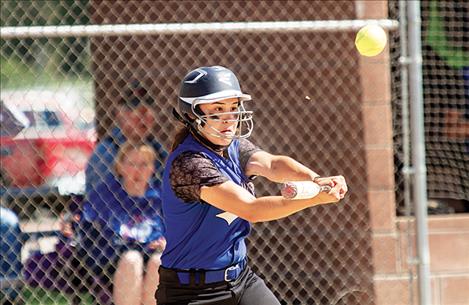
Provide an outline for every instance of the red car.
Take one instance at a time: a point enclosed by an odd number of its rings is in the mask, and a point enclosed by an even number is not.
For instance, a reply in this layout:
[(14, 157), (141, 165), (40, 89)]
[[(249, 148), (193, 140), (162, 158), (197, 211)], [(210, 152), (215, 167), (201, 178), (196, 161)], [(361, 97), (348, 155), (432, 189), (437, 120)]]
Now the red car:
[(3, 103), (9, 107), (15, 108), (24, 114), (29, 120), (29, 126), (24, 129), (14, 136), (2, 134), (1, 139), (1, 165), (2, 175), (7, 177), (8, 182), (7, 192), (13, 193), (20, 192), (29, 196), (36, 192), (43, 194), (57, 193), (61, 195), (73, 193), (78, 194), (84, 192), (85, 178), (84, 172), (87, 161), (93, 150), (96, 138), (92, 122), (93, 110), (89, 107), (80, 107), (69, 93), (60, 93), (49, 91), (41, 91), (29, 90), (27, 91), (2, 91), (1, 96)]

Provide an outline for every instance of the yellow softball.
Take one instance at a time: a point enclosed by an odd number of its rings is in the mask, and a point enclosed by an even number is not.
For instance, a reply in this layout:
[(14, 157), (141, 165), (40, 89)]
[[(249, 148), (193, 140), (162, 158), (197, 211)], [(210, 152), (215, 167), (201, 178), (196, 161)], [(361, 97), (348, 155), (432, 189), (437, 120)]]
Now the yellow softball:
[(367, 25), (360, 29), (356, 35), (355, 44), (357, 49), (361, 55), (369, 57), (377, 55), (383, 51), (386, 45), (387, 41), (387, 36), (385, 31), (380, 26), (376, 25)]

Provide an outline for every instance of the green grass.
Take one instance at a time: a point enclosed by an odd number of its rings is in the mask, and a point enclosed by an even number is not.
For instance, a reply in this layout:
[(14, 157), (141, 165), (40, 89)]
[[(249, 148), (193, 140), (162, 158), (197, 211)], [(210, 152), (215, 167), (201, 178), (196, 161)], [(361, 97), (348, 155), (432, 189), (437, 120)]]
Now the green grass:
[(52, 82), (52, 78), (48, 75), (42, 72), (41, 75), (37, 75), (24, 63), (18, 60), (11, 59), (7, 60), (1, 57), (0, 63), (1, 69), (0, 76), (1, 86), (3, 89), (7, 88), (11, 88), (24, 87), (32, 83), (41, 84), (48, 83)]
[(36, 87), (55, 87), (66, 86), (67, 84), (71, 84), (81, 86), (86, 86), (92, 82), (90, 76), (81, 76), (77, 75), (73, 76), (66, 76), (63, 74), (57, 73), (57, 68), (51, 67), (40, 68), (36, 67), (32, 67), (23, 62), (13, 58), (4, 59), (6, 58), (0, 56), (0, 85), (1, 89), (16, 89)]
[[(26, 305), (68, 305), (69, 301), (65, 295), (59, 292), (55, 292), (47, 291), (41, 288), (32, 288), (28, 287), (23, 290), (20, 296), (24, 301)], [(87, 295), (82, 304), (92, 304), (91, 297)]]

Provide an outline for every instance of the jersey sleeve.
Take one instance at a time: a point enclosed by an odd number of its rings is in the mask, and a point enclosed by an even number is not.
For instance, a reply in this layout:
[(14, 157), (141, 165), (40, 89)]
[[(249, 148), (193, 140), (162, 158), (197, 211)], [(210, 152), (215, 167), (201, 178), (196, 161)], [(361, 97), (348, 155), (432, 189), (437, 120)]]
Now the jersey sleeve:
[(220, 172), (210, 159), (206, 158), (203, 154), (192, 152), (184, 152), (174, 160), (171, 166), (170, 175), (170, 181), (172, 189), (178, 198), (188, 203), (201, 201), (200, 194), (200, 190), (202, 186), (214, 186), (225, 182), (229, 180), (224, 174)]
[(242, 169), (245, 170), (245, 169), (250, 157), (256, 152), (261, 151), (259, 147), (255, 145), (247, 139), (240, 139), (239, 142), (239, 158), (240, 164)]

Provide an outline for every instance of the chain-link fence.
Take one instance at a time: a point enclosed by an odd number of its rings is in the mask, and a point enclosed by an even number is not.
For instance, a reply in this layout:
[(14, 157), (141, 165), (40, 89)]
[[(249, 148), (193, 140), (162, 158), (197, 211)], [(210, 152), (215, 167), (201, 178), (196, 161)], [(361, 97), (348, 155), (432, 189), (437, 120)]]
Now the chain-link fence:
[[(422, 1), (422, 34), (423, 76), (426, 156), (428, 195), (431, 200), (429, 204), (429, 213), (436, 214), (458, 212), (467, 212), (469, 208), (468, 175), (469, 155), (467, 145), (469, 137), (468, 128), (468, 110), (469, 105), (468, 88), (468, 76), (469, 56), (467, 46), (468, 7), (465, 1), (430, 1)], [(391, 52), (393, 69), (393, 104), (396, 181), (397, 189), (396, 195), (400, 214), (404, 214), (405, 157), (404, 146), (403, 109), (401, 91), (402, 85), (400, 64), (400, 44), (391, 44), (393, 48)], [(390, 17), (395, 19), (399, 17), (398, 1), (390, 1)], [(399, 33), (394, 31), (391, 35), (399, 40)]]
[[(9, 232), (13, 234), (10, 239), (2, 236), (2, 278), (11, 280), (2, 282), (2, 297), (17, 303), (38, 304), (93, 303), (109, 304), (116, 260), (105, 266), (82, 259), (91, 251), (83, 240), (93, 238), (93, 234), (83, 235), (80, 216), (86, 185), (111, 184), (102, 173), (113, 168), (113, 157), (122, 141), (115, 128), (134, 122), (125, 107), (135, 99), (148, 100), (155, 117), (152, 135), (161, 146), (155, 145), (158, 161), (170, 147), (177, 125), (170, 112), (176, 101), (179, 83), (187, 71), (202, 65), (223, 65), (233, 70), (240, 80), (243, 90), (253, 96), (254, 101), (247, 106), (255, 112), (255, 128), (251, 141), (270, 153), (290, 155), (324, 175), (344, 174), (351, 190), (343, 205), (318, 207), (278, 221), (255, 225), (249, 241), (251, 265), (261, 274), (283, 304), (374, 304), (371, 233), (367, 198), (366, 169), (358, 56), (353, 45), (355, 31), (337, 29), (328, 32), (308, 31), (189, 32), (143, 35), (130, 34), (43, 38), (1, 39), (1, 90), (2, 108), (26, 117), (26, 126), (16, 135), (2, 131), (2, 206), (12, 211), (2, 210), (2, 218), (9, 214)], [(1, 1), (1, 26), (79, 25), (261, 21), (356, 20), (356, 5), (352, 1)], [(462, 154), (464, 141), (455, 140), (458, 144), (429, 135), (435, 150), (428, 153), (430, 194), (450, 194), (452, 199), (467, 199), (467, 154)], [(444, 145), (444, 154), (454, 155), (451, 173), (438, 172), (436, 159)], [(441, 97), (442, 93), (452, 94), (448, 88), (432, 87), (433, 61), (425, 68), (429, 89), (424, 93)], [(428, 107), (427, 133), (437, 130), (433, 122), (443, 122), (439, 108), (433, 104)], [(278, 194), (278, 185), (257, 178), (257, 195)], [(461, 94), (457, 103), (449, 103), (447, 120), (457, 117), (454, 111), (467, 111), (467, 100)], [(391, 42), (393, 72), (398, 73), (398, 35)], [(108, 144), (104, 152), (89, 159), (98, 142)], [(85, 182), (86, 164), (94, 164), (90, 170), (98, 180)], [(397, 20), (397, 3), (390, 2), (390, 15)], [(401, 146), (396, 146), (396, 168), (399, 169)], [(424, 18), (429, 17), (430, 2), (424, 2)], [(395, 96), (394, 113), (399, 113), (399, 96)], [(399, 92), (400, 84), (396, 75), (393, 92)], [(452, 130), (452, 139), (461, 139), (459, 131)], [(396, 171), (397, 185), (401, 185), (401, 174)], [(395, 143), (402, 143), (396, 131)], [(141, 122), (148, 113), (140, 112)], [(395, 130), (401, 130), (396, 119)], [(446, 177), (445, 184), (437, 177)], [(17, 227), (16, 215), (22, 227)]]
[(464, 1), (430, 1), (423, 3), (424, 21), (423, 33), (424, 39), (424, 63), (423, 71), (425, 94), (425, 116), (429, 195), (432, 198), (450, 199), (462, 201), (460, 206), (454, 206), (460, 211), (469, 211), (469, 132), (468, 128), (469, 108), (469, 49), (466, 42), (468, 41), (469, 8)]
[[(33, 90), (51, 91), (56, 108), (43, 108), (32, 114), (49, 120), (51, 116), (58, 116), (44, 127), (52, 130), (52, 140), (33, 125), (34, 141), (25, 133), (11, 139), (11, 152), (4, 157), (4, 168), (11, 181), (6, 194), (11, 196), (11, 190), (52, 186), (51, 180), (61, 177), (54, 171), (61, 163), (74, 164), (88, 156), (93, 143), (87, 108), (95, 101), (96, 129), (102, 141), (110, 134), (118, 116), (119, 104), (130, 84), (137, 79), (155, 100), (151, 105), (156, 115), (155, 135), (163, 147), (169, 148), (175, 125), (171, 112), (182, 76), (194, 66), (217, 64), (229, 67), (238, 75), (244, 90), (253, 96), (254, 100), (249, 107), (254, 110), (256, 128), (252, 141), (267, 151), (291, 155), (325, 175), (343, 173), (348, 179), (352, 191), (345, 205), (316, 208), (280, 221), (255, 225), (250, 242), (250, 256), (254, 267), (262, 273), (279, 298), (286, 304), (330, 304), (353, 290), (362, 293), (347, 300), (347, 304), (373, 304), (370, 234), (366, 204), (366, 187), (362, 182), (365, 162), (361, 148), (360, 99), (357, 56), (353, 46), (354, 33), (350, 31), (335, 31), (331, 33), (293, 31), (272, 33), (189, 33), (176, 35), (112, 36), (89, 38), (65, 38), (15, 39), (2, 41), (2, 98), (5, 104), (21, 104), (23, 111), (35, 112), (38, 94), (33, 94), (32, 101), (25, 100)], [(213, 2), (87, 1), (77, 2), (2, 2), (2, 25), (103, 24), (242, 21), (354, 19), (354, 3), (349, 1), (320, 3), (300, 2)], [(87, 275), (81, 273), (92, 270), (69, 245), (76, 242), (66, 238), (63, 247), (55, 251), (60, 257), (43, 256), (30, 266), (31, 260), (23, 262), (30, 283), (21, 290), (15, 289), (16, 298), (28, 302), (63, 303), (62, 295), (87, 292), (101, 303), (109, 302), (103, 294), (109, 291), (110, 274), (102, 270), (92, 282), (98, 283), (98, 289), (86, 285)], [(58, 215), (79, 196), (75, 195), (65, 197), (60, 193), (47, 204), (28, 194), (20, 200), (7, 198), (5, 204), (26, 220), (24, 226), (56, 228)], [(76, 138), (60, 137), (54, 134), (59, 128), (56, 121), (63, 118), (64, 127), (76, 130)], [(257, 180), (258, 194), (278, 194), (278, 186)], [(63, 174), (75, 177), (83, 172), (84, 163), (73, 170), (63, 165)], [(33, 170), (39, 181), (29, 180), (19, 174)], [(40, 205), (53, 207), (52, 212), (36, 213)], [(42, 295), (38, 287), (63, 292)], [(39, 164), (32, 164), (32, 156), (42, 155)], [(59, 267), (53, 279), (47, 273)], [(53, 267), (47, 266), (47, 260), (53, 260)], [(24, 161), (19, 163), (14, 150)], [(71, 103), (71, 109), (64, 109), (67, 102)], [(78, 181), (70, 181), (75, 187)], [(11, 247), (7, 251), (19, 251)]]

